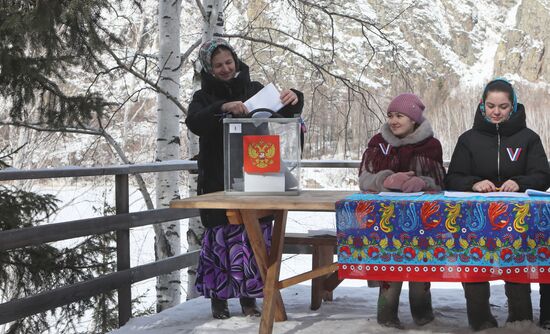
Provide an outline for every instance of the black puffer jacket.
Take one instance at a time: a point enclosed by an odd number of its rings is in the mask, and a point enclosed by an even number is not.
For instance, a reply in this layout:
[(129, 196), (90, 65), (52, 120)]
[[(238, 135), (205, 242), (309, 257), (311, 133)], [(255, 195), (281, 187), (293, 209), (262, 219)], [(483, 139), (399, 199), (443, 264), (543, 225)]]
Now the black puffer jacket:
[[(223, 119), (224, 115), (221, 108), (224, 103), (234, 101), (245, 101), (262, 89), (263, 85), (259, 82), (250, 80), (249, 67), (244, 62), (239, 62), (240, 75), (227, 82), (222, 81), (203, 71), (201, 75), (201, 89), (194, 94), (188, 109), (188, 114), (185, 121), (190, 131), (199, 136), (198, 179), (198, 194), (204, 194), (224, 190)], [(201, 210), (201, 220), (204, 226), (211, 227), (227, 224), (225, 210)], [(283, 107), (279, 112), (283, 117), (292, 117), (297, 116), (301, 113), (303, 106), (303, 95), (300, 91), (292, 90), (297, 94), (299, 101), (296, 105)]]
[(524, 191), (529, 188), (540, 190), (547, 190), (550, 186), (550, 172), (547, 158), (540, 137), (533, 131), (526, 127), (526, 118), (525, 109), (522, 104), (518, 104), (518, 110), (511, 115), (510, 119), (497, 125), (486, 120), (478, 106), (475, 117), (473, 128), (462, 134), (459, 138), (452, 157), (446, 178), (446, 190), (472, 191), (472, 186), (477, 182), (487, 179), (494, 183), (496, 187), (500, 187), (504, 182), (510, 179), (516, 182), (520, 187), (519, 191)]

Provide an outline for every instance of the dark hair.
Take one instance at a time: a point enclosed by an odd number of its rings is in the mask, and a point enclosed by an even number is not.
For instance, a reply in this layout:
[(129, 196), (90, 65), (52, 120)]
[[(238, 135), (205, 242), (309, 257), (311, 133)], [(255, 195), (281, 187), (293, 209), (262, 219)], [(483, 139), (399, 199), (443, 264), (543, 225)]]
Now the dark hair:
[(483, 93), (483, 102), (485, 102), (489, 92), (503, 92), (508, 94), (508, 97), (511, 103), (514, 103), (514, 98), (515, 94), (514, 90), (512, 86), (509, 82), (502, 80), (495, 80), (487, 84)]
[(224, 45), (219, 45), (213, 50), (211, 54), (211, 58), (212, 58), (216, 55), (220, 53), (220, 52), (224, 50), (229, 51), (233, 56), (233, 51), (231, 49)]
[(212, 58), (220, 53), (225, 50), (225, 51), (229, 51), (234, 61), (236, 70), (238, 71), (239, 64), (238, 59), (236, 55), (231, 48), (228, 47), (224, 45), (219, 45), (212, 51), (210, 61), (211, 63)]

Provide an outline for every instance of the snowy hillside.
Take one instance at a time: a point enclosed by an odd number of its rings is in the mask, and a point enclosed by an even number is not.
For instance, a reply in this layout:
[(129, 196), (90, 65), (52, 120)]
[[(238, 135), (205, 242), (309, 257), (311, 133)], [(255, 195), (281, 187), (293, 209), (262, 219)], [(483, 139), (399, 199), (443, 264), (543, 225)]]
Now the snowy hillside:
[[(306, 98), (303, 116), (308, 127), (304, 157), (310, 159), (359, 159), (368, 139), (379, 130), (389, 100), (398, 93), (411, 90), (421, 96), (427, 106), (426, 114), (443, 145), (444, 159), (449, 159), (458, 135), (471, 126), (474, 112), (484, 83), (496, 76), (506, 76), (517, 86), (520, 103), (526, 104), (528, 123), (543, 139), (543, 143), (550, 143), (550, 118), (546, 117), (550, 94), (550, 53), (544, 51), (550, 40), (550, 6), (548, 0), (464, 1), (441, 0), (393, 1), (283, 1), (237, 0), (228, 3), (224, 11), (225, 32), (243, 60), (251, 66), (252, 77), (264, 83), (273, 82), (279, 87), (294, 87), (304, 92)], [(114, 103), (105, 128), (133, 163), (154, 161), (156, 124), (156, 95), (143, 81), (122, 70), (97, 77), (97, 91)], [(104, 165), (118, 163), (120, 159), (109, 143), (95, 135), (41, 133), (21, 127), (2, 132), (1, 143), (13, 149), (27, 143), (14, 159), (14, 167), (31, 168), (65, 165)], [(141, 1), (139, 9), (124, 1), (117, 10), (104, 16), (105, 25), (125, 42), (114, 51), (125, 60), (139, 54), (134, 66), (153, 82), (158, 80), (156, 57), (158, 45), (157, 1)], [(188, 56), (181, 65), (180, 99), (182, 106), (187, 107), (193, 92), (194, 63), (201, 34), (200, 13), (195, 3), (183, 1), (181, 22), (181, 52)], [(66, 85), (72, 89), (86, 89), (96, 78), (94, 73), (83, 73), (81, 68), (68, 76)], [(182, 158), (187, 158), (187, 129), (181, 121)], [(114, 66), (114, 61), (106, 56), (105, 63)], [(0, 115), (5, 115), (8, 109), (2, 106)]]

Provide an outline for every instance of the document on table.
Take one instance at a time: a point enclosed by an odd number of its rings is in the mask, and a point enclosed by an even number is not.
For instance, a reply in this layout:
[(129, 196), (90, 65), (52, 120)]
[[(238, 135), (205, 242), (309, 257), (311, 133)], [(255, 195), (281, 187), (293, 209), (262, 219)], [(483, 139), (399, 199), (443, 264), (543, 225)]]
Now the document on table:
[(550, 192), (542, 191), (532, 189), (528, 189), (524, 192), (529, 196), (550, 196)]
[(281, 101), (280, 94), (276, 88), (273, 83), (270, 83), (261, 90), (249, 99), (243, 103), (247, 108), (249, 112), (262, 108), (266, 108), (274, 112), (276, 112), (284, 106)]
[(381, 192), (377, 194), (381, 196), (392, 197), (397, 197), (416, 196), (420, 196), (425, 193), (423, 192), (413, 192), (409, 193), (397, 192)]
[(308, 233), (306, 233), (310, 236), (336, 236), (336, 230), (334, 229), (319, 229), (315, 230), (308, 230)]
[(448, 191), (445, 191), (444, 194), (445, 197), (456, 197), (460, 198), (473, 197), (527, 197), (529, 196), (525, 193), (511, 192), (490, 192), (486, 193), (470, 192)]

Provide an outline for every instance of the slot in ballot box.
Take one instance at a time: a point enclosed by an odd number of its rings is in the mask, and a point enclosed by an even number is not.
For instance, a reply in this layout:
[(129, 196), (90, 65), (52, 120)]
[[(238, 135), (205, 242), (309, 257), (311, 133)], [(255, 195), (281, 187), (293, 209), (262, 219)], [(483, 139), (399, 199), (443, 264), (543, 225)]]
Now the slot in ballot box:
[(300, 190), (300, 160), (301, 156), (300, 129), (300, 123), (298, 118), (277, 118), (253, 117), (251, 118), (227, 118), (223, 119), (224, 135), (224, 189), (226, 194), (289, 195), (298, 195)]

